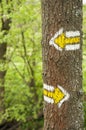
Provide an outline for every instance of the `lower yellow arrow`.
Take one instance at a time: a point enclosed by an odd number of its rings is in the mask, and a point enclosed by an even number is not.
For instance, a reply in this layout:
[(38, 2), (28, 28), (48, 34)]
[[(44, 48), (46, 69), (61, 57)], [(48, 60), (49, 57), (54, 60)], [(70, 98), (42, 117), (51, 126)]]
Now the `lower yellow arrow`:
[(44, 95), (53, 99), (54, 100), (54, 104), (55, 102), (56, 104), (60, 102), (65, 96), (65, 95), (59, 88), (55, 88), (53, 92), (49, 91), (45, 89), (44, 90)]
[(63, 49), (63, 47), (64, 49), (66, 45), (79, 43), (80, 41), (80, 37), (76, 36), (78, 37), (69, 37), (69, 38), (64, 35), (66, 34), (63, 33), (54, 39), (54, 43), (56, 44)]

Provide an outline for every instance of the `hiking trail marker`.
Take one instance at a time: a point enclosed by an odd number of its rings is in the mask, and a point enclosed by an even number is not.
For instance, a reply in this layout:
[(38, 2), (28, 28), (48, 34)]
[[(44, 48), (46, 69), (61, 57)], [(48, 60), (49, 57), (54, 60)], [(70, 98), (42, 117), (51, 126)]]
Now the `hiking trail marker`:
[(68, 100), (70, 96), (66, 90), (64, 89), (62, 89), (64, 88), (59, 85), (55, 88), (55, 87), (45, 84), (44, 85), (44, 100), (49, 103), (53, 104), (57, 104), (59, 108), (60, 108), (64, 101)]
[(54, 36), (54, 38), (53, 36), (49, 42), (50, 45), (52, 45), (58, 50), (62, 51), (63, 49), (68, 50), (76, 50), (80, 48), (80, 31), (69, 31), (63, 32), (63, 28), (61, 28)]

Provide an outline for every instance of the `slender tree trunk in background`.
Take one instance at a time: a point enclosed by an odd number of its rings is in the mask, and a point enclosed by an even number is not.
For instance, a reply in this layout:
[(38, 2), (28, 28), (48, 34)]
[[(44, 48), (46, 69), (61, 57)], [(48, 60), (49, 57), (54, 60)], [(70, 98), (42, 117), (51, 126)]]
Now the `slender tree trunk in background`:
[[(6, 72), (6, 67), (5, 69), (6, 63), (6, 53), (7, 43), (5, 42), (1, 43), (0, 44), (0, 113), (3, 113), (4, 111), (4, 93), (5, 91), (4, 84)], [(1, 25), (2, 23), (1, 31), (5, 31), (3, 35), (3, 36), (7, 35), (7, 32), (10, 28), (9, 23), (10, 25), (10, 19), (9, 19), (5, 17), (3, 19), (3, 15), (2, 13), (1, 23), (2, 21)], [(0, 3), (1, 5), (1, 0)], [(2, 8), (2, 5), (1, 6)]]
[[(0, 112), (2, 113), (4, 110), (4, 79), (6, 72), (6, 70), (0, 70)], [(0, 64), (3, 64), (2, 62), (5, 62), (4, 56), (6, 49), (6, 44), (0, 44)], [(1, 66), (2, 66), (3, 65), (1, 65)]]
[[(5, 87), (4, 88), (5, 77), (7, 69), (5, 68), (6, 64), (6, 54), (7, 46), (7, 42), (4, 42), (0, 43), (0, 119), (2, 115), (3, 117), (3, 114), (5, 110), (4, 101)], [(3, 12), (4, 12), (3, 8), (2, 1), (0, 1), (0, 6), (2, 11), (1, 17), (2, 15), (1, 20), (2, 27), (1, 25), (1, 31), (4, 31), (3, 36), (3, 37), (8, 34), (8, 32), (10, 28), (11, 19), (6, 17), (6, 16)], [(7, 129), (12, 130), (17, 130), (17, 127), (19, 130), (20, 123), (14, 120), (8, 122), (4, 120), (3, 120), (1, 124), (0, 125), (0, 130), (9, 130)], [(9, 15), (10, 11), (8, 8), (8, 13)], [(11, 2), (7, 0), (8, 1), (6, 1), (8, 5), (9, 3), (7, 2)]]
[(82, 0), (41, 0), (42, 2), (42, 19), (43, 23), (42, 27), (43, 31), (42, 33), (43, 37), (42, 43), (43, 55), (43, 67), (44, 95), (44, 130), (82, 130), (84, 129), (83, 122), (83, 109), (82, 102), (83, 98), (82, 83)]
[[(21, 31), (22, 41), (24, 52), (24, 59), (23, 57), (25, 64), (28, 64), (27, 70), (28, 70), (28, 74), (29, 74), (29, 70), (30, 70), (31, 78), (30, 76), (30, 81), (28, 81), (28, 87), (30, 87), (30, 92), (34, 94), (33, 95), (34, 100), (38, 101), (36, 100), (38, 100), (38, 96), (36, 92), (37, 92), (36, 89), (35, 76), (34, 69), (36, 66), (36, 59), (35, 58), (33, 59), (32, 57), (32, 61), (30, 62), (28, 58), (27, 51), (25, 38), (24, 33), (25, 32)], [(31, 49), (33, 49), (32, 56), (33, 57), (34, 53), (34, 47)], [(34, 40), (33, 42), (34, 46), (35, 46)], [(28, 68), (29, 68), (30, 69), (28, 69)]]

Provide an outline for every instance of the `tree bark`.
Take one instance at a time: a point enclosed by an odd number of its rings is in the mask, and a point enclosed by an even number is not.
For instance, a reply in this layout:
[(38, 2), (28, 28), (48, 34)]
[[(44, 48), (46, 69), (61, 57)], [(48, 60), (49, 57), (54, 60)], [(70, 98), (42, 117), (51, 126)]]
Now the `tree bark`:
[(44, 91), (44, 130), (82, 130), (84, 129), (83, 120), (83, 109), (82, 102), (83, 98), (82, 83), (82, 0), (41, 0), (42, 2), (42, 23), (43, 21), (42, 28), (42, 37), (43, 35), (42, 44), (43, 65), (43, 71)]

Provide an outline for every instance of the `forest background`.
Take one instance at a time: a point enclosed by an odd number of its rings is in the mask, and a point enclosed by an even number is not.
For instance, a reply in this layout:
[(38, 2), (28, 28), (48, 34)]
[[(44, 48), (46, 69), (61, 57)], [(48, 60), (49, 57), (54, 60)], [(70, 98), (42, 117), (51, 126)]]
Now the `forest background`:
[[(0, 44), (5, 43), (7, 43), (7, 50), (5, 56), (6, 58), (5, 63), (0, 62), (1, 69), (6, 71), (4, 86), (5, 90), (4, 97), (4, 107), (5, 105), (4, 113), (0, 113), (0, 119), (1, 127), (3, 126), (7, 128), (10, 130), (9, 128), (13, 128), (17, 130), (40, 130), (43, 126), (43, 101), (42, 88), (43, 84), (42, 77), (42, 58), (41, 39), (42, 35), (41, 24), (41, 5), (40, 0), (21, 0), (23, 1), (15, 0), (9, 0), (7, 4), (4, 0), (2, 0), (0, 7)], [(86, 5), (84, 5), (83, 8), (83, 88), (85, 94), (86, 92), (86, 79), (85, 81), (86, 75)], [(2, 30), (2, 17), (5, 21), (5, 19), (9, 19), (10, 21), (9, 26), (10, 26), (9, 30)], [(84, 101), (85, 123), (85, 129), (86, 127), (86, 100)]]

